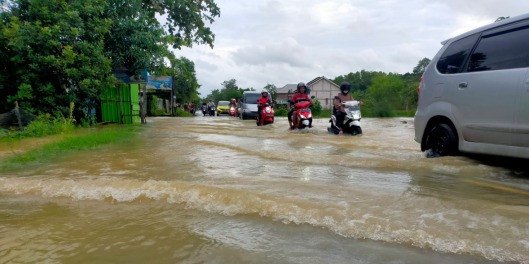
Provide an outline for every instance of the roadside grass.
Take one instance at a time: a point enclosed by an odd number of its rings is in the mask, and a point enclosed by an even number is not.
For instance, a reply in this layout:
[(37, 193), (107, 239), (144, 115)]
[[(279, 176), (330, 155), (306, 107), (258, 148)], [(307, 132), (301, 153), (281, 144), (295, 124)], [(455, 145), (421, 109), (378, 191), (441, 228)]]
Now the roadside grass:
[(317, 118), (330, 118), (332, 114), (332, 110), (323, 109), (316, 115), (314, 116)]
[(8, 130), (9, 129), (3, 129), (0, 133), (0, 142), (5, 141), (19, 140), (25, 138), (36, 137), (40, 137), (57, 134), (64, 134), (71, 133), (75, 128), (73, 121), (64, 117), (54, 118), (47, 114), (38, 116), (35, 120), (31, 122), (21, 132), (13, 128)]
[(91, 131), (83, 131), (83, 133), (68, 135), (61, 140), (43, 145), (41, 147), (28, 151), (24, 153), (8, 157), (0, 162), (0, 168), (3, 170), (9, 170), (35, 163), (48, 161), (58, 156), (76, 151), (93, 150), (103, 145), (123, 141), (132, 138), (141, 129), (140, 126), (132, 125), (125, 126), (117, 126), (101, 128), (86, 128)]

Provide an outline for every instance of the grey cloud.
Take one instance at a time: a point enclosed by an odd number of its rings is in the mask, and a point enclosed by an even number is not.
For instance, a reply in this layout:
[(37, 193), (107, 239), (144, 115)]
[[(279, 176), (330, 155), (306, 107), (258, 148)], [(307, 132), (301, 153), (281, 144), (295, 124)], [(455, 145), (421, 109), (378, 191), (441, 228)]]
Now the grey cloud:
[(331, 78), (363, 69), (368, 70), (405, 73), (411, 71), (418, 61), (424, 57), (432, 58), (441, 47), (440, 42), (472, 28), (492, 22), (499, 16), (515, 16), (528, 9), (527, 1), (511, 0), (503, 0), (500, 5), (496, 0), (473, 1), (469, 0), (411, 0), (407, 1), (387, 0), (382, 1), (362, 0), (291, 0), (287, 1), (273, 0), (256, 1), (252, 0), (216, 0), (223, 12), (211, 27), (216, 36), (215, 48), (211, 50), (202, 46), (195, 46), (179, 53), (196, 62), (197, 77), (202, 85), (201, 91), (204, 96), (214, 89), (219, 88), (222, 81), (235, 78), (241, 87), (253, 87), (258, 89), (269, 83), (279, 86), (300, 81), (306, 81), (321, 75)]
[(232, 55), (235, 62), (241, 65), (255, 65), (278, 64), (284, 63), (293, 67), (307, 67), (307, 60), (305, 57), (305, 48), (299, 44), (295, 39), (288, 39), (282, 42), (270, 43), (260, 46), (253, 46), (243, 47), (239, 49)]
[(210, 71), (215, 71), (219, 69), (220, 68), (216, 65), (200, 59), (196, 59), (198, 60), (195, 60), (195, 67), (198, 68)]

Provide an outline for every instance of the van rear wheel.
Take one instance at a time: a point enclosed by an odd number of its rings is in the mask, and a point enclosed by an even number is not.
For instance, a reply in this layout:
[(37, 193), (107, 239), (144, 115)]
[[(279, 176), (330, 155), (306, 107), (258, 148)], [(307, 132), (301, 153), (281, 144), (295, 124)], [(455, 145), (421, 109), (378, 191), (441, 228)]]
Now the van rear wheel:
[(426, 141), (426, 148), (428, 157), (448, 156), (456, 154), (457, 150), (457, 138), (455, 132), (449, 125), (444, 123), (440, 123), (432, 127), (427, 136)]

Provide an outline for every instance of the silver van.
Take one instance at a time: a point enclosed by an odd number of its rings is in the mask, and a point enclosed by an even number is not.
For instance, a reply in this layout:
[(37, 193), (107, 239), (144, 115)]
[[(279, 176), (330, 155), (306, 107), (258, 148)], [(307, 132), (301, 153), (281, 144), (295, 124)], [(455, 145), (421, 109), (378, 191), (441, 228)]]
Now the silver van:
[(415, 140), (421, 144), (421, 150), (427, 150), (434, 156), (454, 155), (459, 151), (463, 152), (489, 154), (523, 158), (529, 158), (529, 14), (504, 20), (473, 30), (443, 42), (443, 46), (433, 59), (423, 74), (419, 88), (418, 108), (415, 117)]
[(248, 119), (256, 119), (257, 115), (258, 108), (257, 104), (257, 100), (261, 97), (261, 93), (256, 91), (244, 91), (240, 103), (240, 108), (238, 109), (239, 113), (239, 117), (243, 120)]

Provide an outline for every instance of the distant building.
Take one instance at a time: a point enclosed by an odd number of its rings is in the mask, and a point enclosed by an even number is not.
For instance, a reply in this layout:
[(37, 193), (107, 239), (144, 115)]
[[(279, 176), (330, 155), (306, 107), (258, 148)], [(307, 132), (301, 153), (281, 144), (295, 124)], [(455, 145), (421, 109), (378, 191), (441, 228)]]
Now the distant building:
[(339, 86), (330, 80), (323, 76), (318, 77), (307, 83), (307, 85), (311, 90), (311, 96), (315, 96), (322, 106), (323, 109), (332, 109), (333, 103), (333, 99), (340, 91)]
[[(330, 80), (323, 76), (314, 79), (306, 84), (310, 91), (310, 95), (315, 97), (321, 104), (322, 108), (327, 109), (332, 109), (332, 105), (333, 99), (340, 91), (339, 86)], [(277, 104), (285, 104), (292, 96), (296, 92), (297, 84), (288, 84), (281, 88), (277, 90)]]
[(277, 93), (276, 104), (281, 105), (286, 105), (289, 99), (291, 99), (294, 92), (295, 93), (296, 92), (297, 84), (288, 84), (283, 87), (277, 90)]

